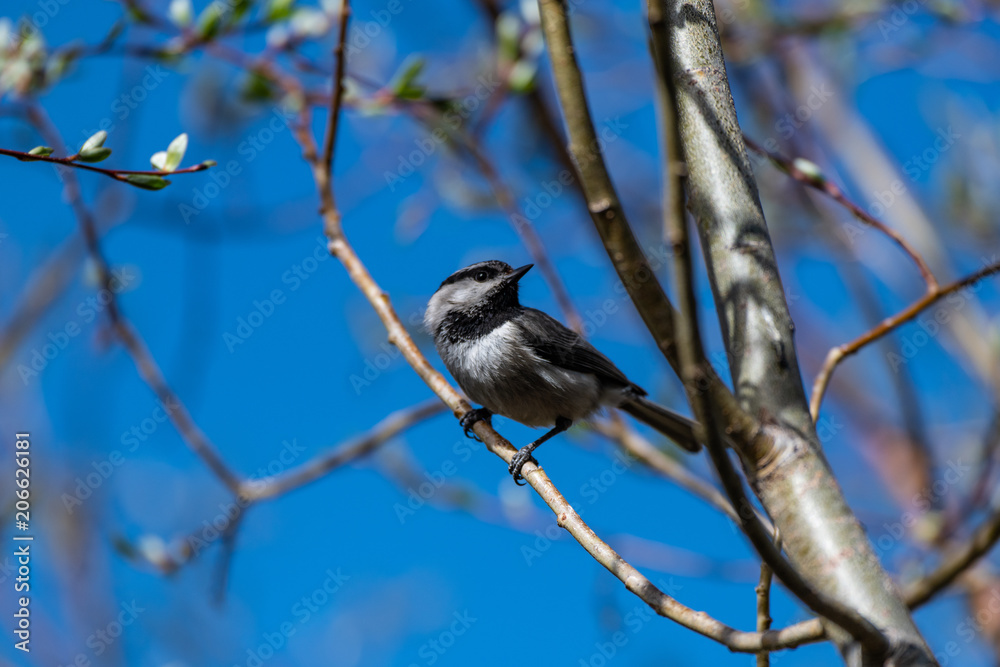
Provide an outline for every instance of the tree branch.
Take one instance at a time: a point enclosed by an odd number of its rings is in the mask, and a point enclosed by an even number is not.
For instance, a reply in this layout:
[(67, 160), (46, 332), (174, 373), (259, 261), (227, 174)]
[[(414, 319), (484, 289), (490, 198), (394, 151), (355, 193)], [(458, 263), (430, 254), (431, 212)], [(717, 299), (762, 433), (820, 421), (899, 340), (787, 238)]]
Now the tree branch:
[(296, 468), (284, 472), (277, 476), (259, 480), (245, 481), (241, 484), (241, 496), (254, 502), (273, 498), (297, 489), (325, 476), (329, 472), (369, 453), (414, 425), (443, 411), (444, 407), (440, 400), (432, 399), (401, 410), (391, 413), (364, 434)]
[(665, 148), (664, 189), (666, 199), (664, 208), (665, 230), (673, 252), (675, 278), (682, 316), (677, 334), (682, 379), (704, 434), (703, 439), (733, 506), (743, 518), (742, 528), (766, 564), (794, 594), (816, 612), (840, 626), (860, 642), (873, 664), (881, 664), (889, 648), (889, 642), (873, 624), (848, 606), (818, 590), (784, 558), (779, 547), (770, 539), (769, 532), (751, 511), (752, 505), (745, 494), (741, 480), (728, 456), (725, 439), (710, 396), (699, 390), (705, 369), (709, 366), (704, 354), (698, 322), (698, 312), (685, 211), (685, 191), (687, 168), (682, 151), (683, 142), (680, 129), (680, 98), (674, 80), (672, 59), (679, 51), (677, 26), (668, 22), (663, 0), (650, 0), (648, 6), (654, 59), (659, 75), (658, 87)]
[(909, 606), (914, 609), (924, 604), (952, 583), (972, 565), (991, 550), (1000, 538), (1000, 510), (994, 510), (965, 542), (954, 545), (947, 550), (942, 561), (934, 571), (905, 588), (905, 598)]
[[(768, 159), (782, 171), (789, 175), (792, 179), (815, 189), (831, 198), (847, 209), (861, 222), (878, 230), (888, 237), (910, 257), (919, 270), (929, 293), (934, 292), (938, 287), (938, 283), (931, 270), (922, 256), (902, 235), (873, 216), (846, 197), (841, 189), (834, 183), (830, 181), (821, 173), (815, 171), (798, 159), (794, 160), (777, 152), (767, 150), (743, 134), (743, 139), (749, 149)], [(811, 167), (816, 167), (810, 162)]]
[[(751, 519), (745, 526), (749, 537), (781, 580), (812, 607), (820, 600), (825, 616), (859, 640), (863, 651), (841, 630), (830, 624), (827, 631), (850, 663), (877, 664), (887, 644), (883, 632), (891, 638), (899, 664), (935, 664), (934, 658), (872, 551), (862, 529), (850, 511), (822, 454), (809, 413), (794, 348), (793, 328), (726, 77), (711, 0), (665, 3), (664, 17), (670, 41), (670, 75), (676, 86), (678, 136), (687, 170), (691, 210), (696, 219), (737, 394), (744, 410), (763, 415), (770, 449), (743, 453), (754, 487), (782, 534), (793, 567), (788, 574), (808, 579), (808, 590), (785, 578), (784, 559), (774, 559), (774, 545)], [(706, 444), (734, 504), (742, 486), (724, 450), (714, 404), (701, 397), (691, 397), (706, 432)], [(692, 286), (687, 283), (685, 300), (688, 385), (703, 374)], [(813, 589), (821, 591), (821, 599), (801, 597)], [(686, 229), (677, 221), (677, 239), (686, 238)], [(871, 621), (877, 622), (883, 631), (872, 632)], [(677, 268), (679, 281), (686, 274), (682, 267)], [(831, 608), (823, 598), (838, 600)]]
[(903, 324), (912, 320), (925, 310), (945, 297), (968, 287), (987, 277), (1000, 272), (1000, 262), (992, 262), (973, 274), (942, 287), (938, 287), (895, 315), (886, 319), (878, 325), (856, 339), (829, 351), (823, 366), (814, 383), (810, 406), (810, 411), (814, 420), (818, 418), (819, 411), (824, 395), (834, 371), (842, 360), (856, 353), (870, 343), (884, 336)]

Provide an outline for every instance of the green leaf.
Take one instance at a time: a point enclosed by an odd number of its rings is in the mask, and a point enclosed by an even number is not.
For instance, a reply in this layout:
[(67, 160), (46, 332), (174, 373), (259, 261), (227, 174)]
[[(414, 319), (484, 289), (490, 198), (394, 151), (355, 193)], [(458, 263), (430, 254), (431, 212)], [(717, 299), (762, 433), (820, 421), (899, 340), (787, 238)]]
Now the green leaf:
[(198, 32), (200, 37), (204, 40), (211, 40), (220, 30), (222, 24), (223, 14), (223, 9), (218, 2), (213, 1), (200, 13), (198, 21)]
[(87, 139), (80, 150), (80, 154), (90, 149), (102, 147), (108, 136), (106, 131), (100, 130)]
[(46, 157), (52, 154), (55, 150), (51, 147), (45, 146), (37, 146), (28, 152), (31, 155)]
[(270, 21), (279, 21), (288, 18), (292, 13), (292, 8), (295, 0), (271, 0), (266, 11), (266, 18)]
[(129, 174), (125, 176), (125, 181), (133, 185), (142, 189), (153, 190), (159, 190), (164, 188), (172, 182), (159, 176), (148, 174)]
[(201, 165), (205, 167), (210, 168), (216, 166), (218, 163), (214, 160), (210, 159), (202, 162)]
[(418, 56), (410, 56), (403, 63), (389, 86), (396, 96), (403, 99), (421, 99), (425, 93), (425, 87), (415, 82), (416, 78), (421, 74), (425, 64), (424, 59)]
[(256, 72), (250, 72), (242, 84), (241, 95), (243, 99), (249, 102), (263, 102), (272, 100), (276, 93), (275, 88), (270, 80)]
[(83, 162), (93, 163), (102, 161), (112, 154), (112, 149), (101, 146), (84, 149), (80, 151), (77, 157), (77, 160)]
[(182, 133), (173, 140), (168, 147), (167, 151), (160, 151), (153, 155), (151, 159), (153, 166), (162, 171), (172, 172), (180, 165), (186, 151), (188, 143), (188, 134)]

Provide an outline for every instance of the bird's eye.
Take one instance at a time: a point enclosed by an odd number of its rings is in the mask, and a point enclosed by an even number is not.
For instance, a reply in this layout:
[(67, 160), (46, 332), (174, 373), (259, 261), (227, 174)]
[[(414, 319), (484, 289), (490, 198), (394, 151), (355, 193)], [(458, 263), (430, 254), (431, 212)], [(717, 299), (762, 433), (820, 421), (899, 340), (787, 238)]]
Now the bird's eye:
[(474, 280), (481, 283), (486, 282), (488, 278), (488, 273), (485, 271), (478, 271), (474, 276)]

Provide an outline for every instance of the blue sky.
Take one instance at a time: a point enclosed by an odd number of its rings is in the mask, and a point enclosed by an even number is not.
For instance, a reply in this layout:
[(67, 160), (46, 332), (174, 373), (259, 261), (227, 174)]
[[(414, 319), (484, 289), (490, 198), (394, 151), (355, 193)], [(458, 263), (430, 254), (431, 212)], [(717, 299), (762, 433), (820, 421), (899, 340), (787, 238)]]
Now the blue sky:
[[(288, 495), (251, 509), (239, 533), (223, 602), (215, 601), (221, 551), (217, 543), (170, 577), (123, 556), (115, 544), (178, 539), (226, 515), (229, 495), (186, 447), (122, 348), (108, 339), (87, 261), (77, 261), (72, 283), (19, 347), (0, 377), (4, 433), (30, 429), (33, 441), (36, 550), (32, 577), (35, 649), (28, 659), (3, 641), (0, 656), (16, 665), (74, 664), (154, 666), (249, 665), (462, 665), (747, 664), (751, 661), (652, 614), (564, 533), (531, 490), (514, 487), (501, 462), (468, 439), (448, 414), (428, 420), (376, 454)], [(322, 254), (315, 186), (274, 105), (227, 105), (240, 74), (199, 55), (172, 67), (115, 56), (87, 57), (41, 101), (71, 148), (109, 119), (113, 167), (141, 169), (180, 132), (190, 133), (186, 164), (214, 158), (220, 165), (209, 172), (177, 176), (164, 192), (146, 192), (82, 173), (85, 199), (108, 230), (102, 247), (124, 282), (119, 301), (198, 424), (232, 468), (245, 475), (297, 465), (432, 394), (391, 347), (377, 319), (338, 263)], [(502, 214), (482, 201), (489, 190), (439, 145), (400, 185), (385, 178), (427, 140), (426, 130), (404, 115), (351, 111), (341, 129), (335, 173), (346, 234), (434, 364), (442, 366), (415, 321), (441, 279), (471, 261), (494, 258), (521, 265), (530, 259)], [(614, 447), (579, 428), (539, 450), (548, 473), (592, 527), (678, 600), (743, 630), (754, 627), (755, 561), (744, 540), (719, 513), (636, 465), (616, 465)], [(856, 106), (898, 165), (923, 152), (951, 117), (965, 118), (956, 152), (944, 153), (906, 187), (936, 218), (946, 211), (950, 172), (975, 149), (980, 128), (995, 127), (1000, 96), (994, 63), (975, 61), (972, 74), (948, 76), (962, 38), (996, 49), (997, 26), (988, 20), (949, 30), (920, 14), (884, 37), (877, 22), (864, 23), (849, 40), (828, 39), (819, 51), (844, 78), (843, 101)], [(609, 163), (644, 245), (662, 249), (655, 210), (659, 155), (638, 3), (584, 5), (575, 16), (596, 119), (620, 129), (607, 148)], [(616, 279), (576, 196), (560, 195), (541, 210), (536, 225), (585, 320), (594, 324), (593, 343), (660, 400), (684, 410), (680, 387), (616, 287)], [(385, 83), (410, 53), (427, 58), (426, 79), (450, 90), (474, 89), (488, 24), (472, 3), (433, 3), (421, 12), (404, 0), (402, 12), (358, 56), (357, 69)], [(31, 274), (77, 230), (52, 167), (0, 159), (0, 318), (6, 322)], [(865, 329), (828, 250), (764, 191), (783, 274), (797, 324), (809, 384), (826, 344), (840, 343)], [(976, 431), (989, 417), (981, 384), (936, 340), (910, 365), (934, 435)], [(847, 423), (825, 446), (846, 492), (874, 537), (886, 534), (900, 513), (855, 442), (863, 429), (834, 393), (828, 404), (830, 418)], [(519, 203), (538, 202), (560, 168), (541, 153), (519, 102), (505, 106), (484, 137)], [(97, 42), (121, 13), (117, 3), (16, 1), (4, 4), (6, 17), (52, 11), (43, 29), (48, 43)], [(962, 600), (946, 595), (916, 615), (935, 650), (957, 641), (960, 665), (990, 665), (990, 654), (975, 633), (967, 643)], [(915, 278), (894, 248), (871, 235), (869, 258), (900, 278), (877, 283), (886, 314), (916, 295), (897, 286)], [(959, 268), (973, 270), (991, 246), (956, 224), (945, 249)], [(27, 149), (42, 142), (22, 121), (0, 116), (0, 147)], [(840, 664), (829, 644), (773, 656), (779, 666)], [(761, 123), (735, 76), (737, 107), (748, 133), (761, 139), (779, 131), (773, 120)], [(18, 372), (69, 325), (80, 329), (36, 376)], [(522, 281), (522, 302), (558, 313), (552, 295), (536, 271)], [(856, 384), (882, 389), (890, 386), (869, 355), (851, 361)], [(808, 617), (780, 591), (773, 602), (776, 626)], [(435, 487), (421, 506), (408, 491), (443, 478), (469, 492), (459, 497)], [(355, 2), (356, 26), (371, 25), (383, 4)], [(537, 433), (499, 418), (499, 430), (517, 444)], [(720, 356), (715, 315), (705, 308), (710, 350)], [(938, 46), (922, 61), (904, 57), (924, 38)], [(978, 292), (988, 313), (998, 313), (995, 285)], [(885, 557), (894, 569), (910, 551), (895, 543)], [(867, 204), (876, 194), (854, 183), (852, 194)], [(66, 507), (82, 481), (92, 494)], [(239, 333), (240, 319), (260, 321), (249, 336)], [(0, 603), (9, 627), (8, 579)], [(597, 49), (601, 25), (608, 29), (607, 47)], [(235, 44), (258, 50), (262, 37)], [(703, 280), (698, 295), (708, 304), (711, 293)], [(705, 459), (690, 465), (710, 477)], [(801, 339), (821, 330), (818, 343)], [(593, 93), (610, 84), (616, 94)]]

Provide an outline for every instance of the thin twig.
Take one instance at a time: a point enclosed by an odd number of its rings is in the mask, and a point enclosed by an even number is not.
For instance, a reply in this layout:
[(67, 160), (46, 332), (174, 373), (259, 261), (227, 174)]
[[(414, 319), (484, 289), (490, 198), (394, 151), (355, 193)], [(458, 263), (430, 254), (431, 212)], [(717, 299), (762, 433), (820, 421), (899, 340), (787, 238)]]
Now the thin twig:
[(113, 179), (128, 182), (128, 175), (137, 175), (166, 176), (199, 172), (209, 169), (214, 164), (210, 161), (200, 163), (196, 165), (171, 171), (155, 170), (124, 170), (103, 168), (76, 161), (79, 154), (67, 157), (56, 157), (37, 155), (32, 155), (26, 152), (8, 149), (0, 148), (0, 154), (16, 158), (22, 161), (36, 161), (47, 162), (69, 167), (100, 173)]
[(339, 111), (343, 101), (346, 64), (345, 44), (351, 10), (349, 0), (342, 0), (339, 18), (339, 29), (337, 43), (334, 51), (335, 69), (332, 81), (333, 89), (323, 148), (323, 163), (327, 172), (332, 174), (332, 163), (335, 150), (339, 118)]
[[(594, 425), (595, 430), (610, 439), (629, 454), (655, 472), (673, 481), (678, 485), (723, 513), (738, 526), (742, 523), (740, 517), (726, 496), (712, 484), (693, 473), (684, 466), (668, 456), (638, 432), (629, 428), (621, 418), (617, 419), (597, 421)], [(758, 513), (759, 519), (770, 528), (770, 520)]]
[(367, 454), (416, 424), (443, 411), (444, 407), (440, 400), (432, 399), (390, 414), (365, 433), (298, 467), (284, 472), (277, 476), (243, 482), (241, 495), (252, 502), (273, 498), (302, 487), (326, 475), (331, 471)]
[(986, 266), (972, 274), (943, 287), (938, 287), (932, 292), (928, 293), (895, 315), (884, 320), (877, 326), (850, 342), (830, 350), (822, 367), (814, 382), (810, 405), (810, 411), (813, 421), (817, 420), (824, 394), (835, 369), (843, 359), (856, 353), (870, 343), (884, 336), (917, 316), (926, 309), (947, 296), (972, 285), (984, 278), (1000, 272), (1000, 261)]
[(850, 211), (861, 222), (878, 230), (887, 236), (903, 250), (915, 263), (926, 285), (927, 293), (933, 293), (938, 287), (938, 282), (921, 254), (899, 233), (868, 213), (862, 208), (847, 198), (837, 185), (820, 174), (803, 172), (795, 160), (776, 152), (767, 150), (744, 134), (743, 139), (749, 149), (769, 159), (782, 171), (798, 182), (805, 184), (828, 196)]
[(966, 541), (947, 549), (942, 561), (934, 571), (906, 587), (904, 594), (907, 604), (912, 608), (916, 608), (927, 602), (953, 582), (974, 563), (989, 552), (1000, 538), (1000, 509), (995, 509), (972, 534)]
[(41, 266), (35, 269), (21, 293), (11, 316), (0, 332), (0, 369), (4, 368), (21, 342), (55, 302), (67, 289), (72, 283), (84, 253), (80, 237), (75, 232), (59, 246)]
[[(767, 563), (762, 561), (760, 565), (760, 576), (758, 584), (755, 588), (756, 597), (757, 627), (757, 632), (765, 632), (771, 628), (772, 620), (770, 613), (770, 596), (773, 578), (773, 571)], [(757, 654), (756, 661), (757, 667), (769, 667), (770, 656), (768, 651), (763, 651)], [(780, 532), (775, 529), (774, 534), (774, 544), (777, 549), (781, 549)]]

